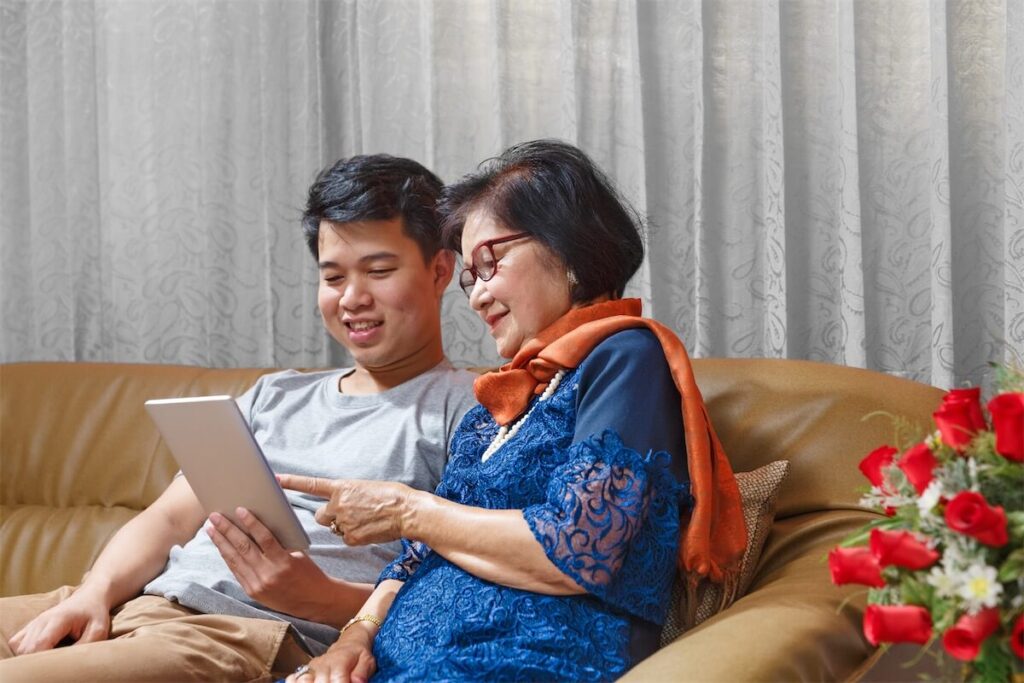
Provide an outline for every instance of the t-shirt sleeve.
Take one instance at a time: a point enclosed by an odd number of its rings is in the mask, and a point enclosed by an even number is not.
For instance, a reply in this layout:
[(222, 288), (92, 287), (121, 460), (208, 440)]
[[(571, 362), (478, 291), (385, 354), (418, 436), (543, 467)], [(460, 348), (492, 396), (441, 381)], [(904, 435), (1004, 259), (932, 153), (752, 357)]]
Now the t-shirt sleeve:
[(253, 412), (260, 389), (263, 383), (263, 378), (261, 377), (245, 392), (240, 396), (235, 399), (237, 405), (244, 419), (251, 429)]
[(469, 410), (478, 404), (473, 389), (473, 384), (477, 376), (476, 373), (465, 370), (457, 370), (453, 374), (446, 410), (446, 448), (450, 449), (453, 437), (466, 414)]

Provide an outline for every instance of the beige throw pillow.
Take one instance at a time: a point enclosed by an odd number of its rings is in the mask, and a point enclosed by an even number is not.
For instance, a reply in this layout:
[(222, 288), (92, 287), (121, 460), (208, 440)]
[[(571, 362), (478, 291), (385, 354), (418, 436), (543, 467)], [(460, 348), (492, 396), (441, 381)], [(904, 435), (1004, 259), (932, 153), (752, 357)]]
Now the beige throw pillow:
[[(735, 474), (740, 493), (743, 513), (748, 533), (747, 546), (741, 561), (737, 594), (737, 599), (746, 593), (752, 581), (761, 551), (769, 533), (774, 519), (777, 494), (788, 472), (790, 462), (779, 459), (750, 472)], [(685, 621), (686, 589), (681, 575), (674, 583), (671, 598), (671, 606), (661, 633), (661, 645), (664, 646), (678, 638), (687, 628), (697, 625), (729, 605), (721, 605), (722, 591), (721, 585), (705, 582), (699, 588), (699, 600), (693, 624), (686, 626)]]

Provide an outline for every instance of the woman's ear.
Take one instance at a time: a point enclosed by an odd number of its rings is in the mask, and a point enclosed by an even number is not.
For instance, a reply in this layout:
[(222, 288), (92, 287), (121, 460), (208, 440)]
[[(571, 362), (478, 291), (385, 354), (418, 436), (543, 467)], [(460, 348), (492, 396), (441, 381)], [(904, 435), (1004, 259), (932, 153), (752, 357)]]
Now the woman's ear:
[(448, 249), (440, 249), (432, 260), (431, 267), (434, 277), (435, 293), (440, 297), (446, 289), (453, 276), (455, 265), (455, 257), (453, 252)]

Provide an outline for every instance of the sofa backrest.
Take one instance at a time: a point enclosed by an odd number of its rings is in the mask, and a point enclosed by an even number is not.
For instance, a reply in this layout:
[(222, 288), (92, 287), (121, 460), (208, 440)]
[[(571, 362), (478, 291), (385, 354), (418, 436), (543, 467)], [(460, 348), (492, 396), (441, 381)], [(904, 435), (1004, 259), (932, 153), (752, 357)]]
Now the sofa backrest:
[[(154, 500), (169, 483), (177, 467), (142, 405), (149, 398), (219, 394), (240, 395), (269, 369), (209, 369), (184, 366), (102, 363), (19, 363), (0, 365), (0, 595), (37, 592), (78, 581), (111, 535), (126, 521)], [(780, 458), (793, 463), (779, 501), (779, 518), (808, 511), (856, 507), (858, 487), (865, 485), (855, 465), (869, 450), (892, 439), (892, 425), (884, 418), (861, 421), (870, 411), (890, 411), (926, 425), (943, 392), (929, 386), (868, 371), (803, 361), (751, 359), (695, 359), (695, 373), (718, 433), (737, 471), (747, 471)]]
[(17, 363), (0, 365), (0, 595), (42, 591), (78, 581), (110, 536), (124, 523), (150, 503), (168, 486), (177, 468), (142, 404), (149, 398), (243, 393), (266, 369), (206, 369), (197, 367), (104, 363)]
[(779, 496), (776, 517), (783, 518), (808, 512), (847, 509), (858, 504), (860, 493), (868, 484), (856, 467), (861, 458), (880, 445), (893, 443), (895, 433), (892, 421), (881, 414), (865, 420), (870, 413), (885, 412), (918, 423), (923, 433), (933, 428), (930, 415), (938, 406), (944, 392), (928, 385), (867, 370), (807, 361), (764, 359), (698, 359), (693, 362), (695, 374), (716, 430), (736, 472), (749, 471), (777, 459), (790, 460), (790, 471)]

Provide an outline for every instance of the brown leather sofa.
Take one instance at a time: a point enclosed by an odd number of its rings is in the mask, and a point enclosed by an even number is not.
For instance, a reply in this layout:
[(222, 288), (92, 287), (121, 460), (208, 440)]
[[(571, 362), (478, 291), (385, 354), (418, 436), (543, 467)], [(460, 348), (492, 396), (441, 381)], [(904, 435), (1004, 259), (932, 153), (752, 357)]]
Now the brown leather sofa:
[[(942, 394), (939, 389), (873, 372), (804, 361), (747, 359), (708, 359), (694, 361), (696, 374), (718, 432), (737, 471), (748, 471), (777, 459), (789, 459), (792, 468), (779, 496), (776, 519), (748, 594), (634, 668), (624, 680), (763, 681), (857, 680), (874, 666), (878, 656), (860, 634), (863, 595), (842, 605), (855, 590), (832, 587), (825, 559), (829, 548), (873, 515), (857, 506), (862, 479), (856, 465), (864, 454), (893, 438), (891, 423), (882, 418), (861, 421), (866, 414), (879, 410), (906, 416), (925, 427)], [(47, 591), (60, 585), (77, 583), (112, 533), (164, 490), (177, 468), (142, 407), (147, 398), (225, 393), (238, 396), (266, 370), (125, 364), (19, 363), (0, 367), (0, 595)]]

